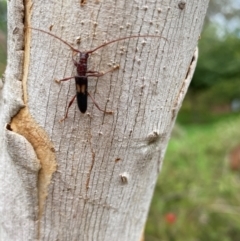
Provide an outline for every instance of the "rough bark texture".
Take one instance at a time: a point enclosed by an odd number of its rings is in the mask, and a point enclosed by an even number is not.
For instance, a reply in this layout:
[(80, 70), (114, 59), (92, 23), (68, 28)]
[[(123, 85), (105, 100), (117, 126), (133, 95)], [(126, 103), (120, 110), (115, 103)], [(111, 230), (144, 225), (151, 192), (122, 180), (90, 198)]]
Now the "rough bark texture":
[[(72, 240), (127, 241), (138, 241), (145, 223), (149, 206), (173, 124), (193, 74), (197, 58), (196, 48), (208, 2), (207, 0), (166, 1), (72, 1), (26, 1), (17, 1), (9, 1), (8, 65), (0, 94), (0, 136), (2, 140), (0, 148), (0, 240), (49, 240), (68, 241)], [(81, 37), (80, 51), (88, 50), (100, 45), (104, 41), (132, 35), (145, 34), (158, 35), (167, 38), (138, 38), (121, 41), (98, 50), (91, 57), (89, 64), (91, 70), (106, 70), (119, 63), (120, 68), (100, 78), (89, 78), (89, 91), (102, 108), (115, 111), (113, 115), (107, 115), (99, 111), (89, 98), (88, 114), (81, 114), (74, 103), (65, 122), (59, 123), (64, 114), (68, 103), (75, 93), (74, 81), (65, 82), (59, 85), (52, 80), (74, 75), (75, 71), (71, 57), (72, 53), (67, 46), (47, 34), (26, 28), (30, 26), (50, 31), (77, 47), (76, 40)]]

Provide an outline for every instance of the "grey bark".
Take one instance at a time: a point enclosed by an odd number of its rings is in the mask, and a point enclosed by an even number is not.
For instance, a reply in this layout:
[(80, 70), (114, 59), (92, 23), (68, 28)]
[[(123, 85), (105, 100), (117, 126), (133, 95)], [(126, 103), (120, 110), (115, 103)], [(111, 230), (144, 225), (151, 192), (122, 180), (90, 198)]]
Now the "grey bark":
[[(196, 48), (207, 7), (208, 0), (164, 1), (75, 1), (24, 1), (9, 1), (8, 12), (9, 19), (8, 34), (8, 65), (0, 92), (0, 140), (0, 240), (51, 240), (68, 241), (72, 240), (129, 241), (139, 240), (145, 223), (151, 199), (173, 125), (196, 66), (197, 56)], [(106, 41), (132, 35), (157, 35), (167, 38), (134, 38), (112, 44), (97, 51), (92, 55), (89, 63), (90, 69), (104, 71), (119, 63), (120, 68), (100, 78), (89, 78), (89, 91), (103, 109), (115, 111), (113, 115), (104, 114), (97, 109), (89, 98), (87, 114), (79, 113), (75, 102), (69, 112), (69, 116), (63, 123), (59, 123), (65, 112), (68, 103), (75, 93), (74, 80), (58, 84), (53, 80), (75, 75), (75, 69), (72, 62), (70, 49), (61, 42), (42, 32), (32, 31), (27, 27), (36, 27), (53, 33), (83, 51), (91, 49)], [(80, 35), (81, 41), (80, 47), (76, 42)]]

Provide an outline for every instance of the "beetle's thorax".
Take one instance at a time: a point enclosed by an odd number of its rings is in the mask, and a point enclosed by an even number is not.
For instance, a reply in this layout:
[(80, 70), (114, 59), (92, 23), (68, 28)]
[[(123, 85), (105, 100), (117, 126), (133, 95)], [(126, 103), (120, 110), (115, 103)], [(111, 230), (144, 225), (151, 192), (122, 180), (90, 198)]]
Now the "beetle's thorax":
[(83, 53), (85, 52), (79, 54), (79, 59), (77, 65), (77, 72), (78, 76), (86, 76), (87, 70), (87, 63), (89, 55), (88, 53)]

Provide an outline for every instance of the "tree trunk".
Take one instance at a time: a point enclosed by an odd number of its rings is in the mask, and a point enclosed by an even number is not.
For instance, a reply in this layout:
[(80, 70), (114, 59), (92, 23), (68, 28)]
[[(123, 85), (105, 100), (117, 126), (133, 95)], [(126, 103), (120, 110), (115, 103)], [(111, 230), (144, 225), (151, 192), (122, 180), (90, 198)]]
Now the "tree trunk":
[[(208, 1), (187, 0), (183, 1), (97, 1), (17, 1), (9, 1), (8, 12), (8, 64), (0, 95), (0, 135), (1, 139), (0, 160), (0, 240), (16, 241), (37, 240), (68, 241), (72, 240), (125, 241), (139, 241), (145, 223), (149, 206), (172, 128), (195, 68), (197, 57), (196, 47), (206, 11)], [(57, 35), (82, 51), (93, 49), (106, 41), (133, 35), (157, 35), (163, 38), (143, 37), (128, 39), (107, 45), (90, 55), (89, 70), (106, 71), (119, 64), (120, 68), (98, 78), (89, 77), (89, 91), (101, 108), (114, 111), (112, 115), (100, 112), (89, 97), (88, 109), (86, 115), (79, 112), (75, 101), (69, 111), (68, 117), (63, 123), (59, 122), (76, 91), (74, 80), (57, 84), (53, 80), (75, 75), (75, 68), (72, 61), (72, 52), (67, 45), (43, 32), (29, 29), (28, 27), (39, 28)], [(81, 40), (80, 47), (76, 44)]]

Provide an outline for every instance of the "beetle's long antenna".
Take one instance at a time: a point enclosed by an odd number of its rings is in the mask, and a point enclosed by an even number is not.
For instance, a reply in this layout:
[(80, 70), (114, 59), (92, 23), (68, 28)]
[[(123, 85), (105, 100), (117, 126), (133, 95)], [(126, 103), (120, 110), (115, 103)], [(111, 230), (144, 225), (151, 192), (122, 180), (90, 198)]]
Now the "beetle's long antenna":
[(81, 51), (80, 51), (77, 49), (76, 49), (73, 47), (68, 43), (64, 40), (57, 36), (51, 33), (41, 29), (30, 27), (28, 28), (39, 31), (47, 34), (50, 35), (55, 38), (59, 40), (65, 44), (69, 47), (70, 47), (72, 51), (78, 52), (81, 53)]
[(117, 39), (110, 41), (99, 46), (94, 49), (87, 51), (86, 53), (90, 54), (103, 47), (112, 43), (127, 39), (141, 37), (153, 37), (162, 38), (166, 41), (169, 41), (165, 38), (160, 36), (154, 35), (132, 35), (134, 36), (130, 36)]

